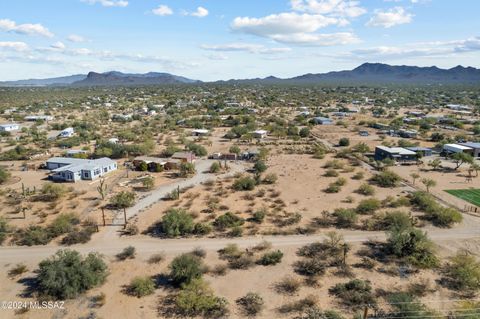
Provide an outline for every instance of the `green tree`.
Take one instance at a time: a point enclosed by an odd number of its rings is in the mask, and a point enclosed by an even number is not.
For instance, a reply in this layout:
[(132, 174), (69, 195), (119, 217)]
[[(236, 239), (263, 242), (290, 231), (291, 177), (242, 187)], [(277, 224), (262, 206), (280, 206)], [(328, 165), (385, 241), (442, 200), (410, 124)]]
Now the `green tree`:
[(182, 162), (180, 165), (179, 172), (179, 176), (183, 178), (193, 175), (196, 173), (195, 165), (192, 163), (188, 163)]
[(135, 194), (131, 192), (126, 191), (122, 191), (111, 198), (110, 203), (114, 208), (122, 209), (123, 208), (127, 208), (133, 206), (135, 201)]
[(454, 162), (456, 166), (455, 169), (457, 170), (462, 165), (465, 163), (467, 163), (472, 164), (474, 160), (472, 156), (470, 154), (462, 152), (460, 152), (452, 155), (451, 158)]
[(450, 280), (453, 287), (458, 290), (463, 291), (470, 291), (477, 292), (480, 288), (480, 263), (476, 260), (475, 256), (471, 255), (468, 251), (458, 251), (457, 254), (449, 259), (449, 262), (446, 266), (446, 273)]
[(152, 278), (148, 277), (135, 277), (128, 286), (126, 290), (128, 294), (138, 297), (138, 298), (146, 296), (154, 293), (155, 289), (155, 284)]
[(412, 179), (412, 184), (415, 185), (416, 180), (421, 177), (420, 176), (418, 173), (413, 172), (413, 173), (410, 174), (410, 176)]
[(74, 298), (90, 289), (103, 283), (107, 276), (107, 266), (103, 260), (98, 254), (90, 253), (84, 259), (77, 251), (67, 250), (59, 250), (54, 256), (41, 262), (39, 265), (37, 280), (38, 285), (36, 288), (40, 294), (49, 297), (59, 299), (70, 299)]
[(182, 289), (177, 296), (175, 300), (177, 311), (182, 315), (186, 317), (196, 317), (200, 316), (208, 318), (221, 318), (225, 316), (228, 311), (227, 307), (228, 303), (225, 299), (215, 296), (211, 288), (200, 278), (196, 278), (182, 285)]
[(194, 229), (194, 222), (192, 216), (183, 209), (178, 209), (172, 208), (163, 216), (162, 221), (162, 230), (165, 235), (169, 237), (174, 237), (181, 236), (192, 233)]
[(229, 152), (234, 154), (239, 155), (241, 151), (239, 146), (235, 145), (234, 145), (229, 148)]
[(200, 258), (190, 253), (186, 253), (176, 257), (169, 266), (170, 270), (170, 277), (175, 284), (181, 286), (179, 285), (185, 284), (187, 285), (195, 279), (201, 278), (203, 271), (204, 266)]
[(142, 179), (142, 185), (144, 189), (148, 190), (152, 190), (154, 187), (155, 183), (155, 179), (153, 177), (149, 176)]
[(423, 183), (426, 188), (427, 193), (429, 193), (431, 187), (435, 187), (437, 183), (436, 182), (435, 180), (427, 178), (423, 178), (422, 181), (422, 185)]

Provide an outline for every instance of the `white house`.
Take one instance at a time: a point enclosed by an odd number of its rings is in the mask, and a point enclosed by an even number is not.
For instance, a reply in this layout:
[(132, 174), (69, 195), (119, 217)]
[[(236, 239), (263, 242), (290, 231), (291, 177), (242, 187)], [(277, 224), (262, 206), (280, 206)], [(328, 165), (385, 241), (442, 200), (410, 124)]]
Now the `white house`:
[(69, 127), (65, 129), (60, 132), (58, 136), (61, 137), (72, 137), (74, 134), (74, 129), (71, 127)]
[(255, 138), (260, 139), (266, 138), (268, 133), (268, 131), (264, 130), (257, 130), (253, 132), (254, 139)]
[(71, 182), (75, 182), (79, 180), (94, 180), (112, 171), (117, 170), (117, 163), (109, 158), (102, 158), (93, 160), (61, 157), (52, 157), (46, 163), (46, 168), (52, 171), (51, 179), (58, 181)]
[(456, 144), (446, 144), (444, 145), (443, 146), (443, 151), (448, 154), (463, 153), (468, 153), (472, 155), (473, 155), (473, 148), (464, 145)]
[(49, 115), (28, 115), (30, 116), (25, 116), (24, 119), (26, 121), (42, 121), (40, 120), (46, 121), (50, 121), (54, 119), (54, 117)]
[(20, 125), (15, 123), (9, 123), (7, 124), (1, 124), (0, 127), (0, 132), (8, 132), (15, 131), (20, 129)]
[(192, 135), (195, 136), (204, 136), (208, 134), (209, 132), (209, 130), (205, 129), (195, 129), (193, 130), (192, 131)]

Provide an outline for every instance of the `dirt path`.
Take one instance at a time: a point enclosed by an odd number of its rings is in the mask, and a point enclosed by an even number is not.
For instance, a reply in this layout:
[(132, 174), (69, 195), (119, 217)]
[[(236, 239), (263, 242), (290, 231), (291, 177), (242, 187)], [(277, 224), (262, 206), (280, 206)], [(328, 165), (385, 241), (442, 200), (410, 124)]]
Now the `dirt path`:
[[(253, 246), (265, 240), (270, 241), (276, 248), (300, 246), (325, 239), (325, 233), (315, 234), (316, 235), (268, 236), (245, 237), (235, 238), (193, 238), (171, 239), (159, 239), (141, 235), (133, 237), (124, 237), (97, 241), (69, 247), (82, 253), (95, 252), (111, 257), (118, 253), (124, 248), (131, 245), (135, 247), (139, 255), (147, 255), (160, 252), (171, 253), (180, 253), (189, 251), (196, 247), (200, 247), (206, 250), (213, 251), (223, 248), (227, 244), (234, 243), (244, 248)], [(0, 263), (38, 262), (62, 248), (57, 246), (46, 246), (24, 247), (14, 246), (16, 247), (0, 247)], [(463, 239), (480, 238), (480, 229), (467, 220), (463, 226), (450, 229), (431, 228), (426, 230), (430, 238), (435, 242), (442, 242)], [(386, 236), (384, 232), (348, 231), (337, 231), (342, 234), (347, 242), (358, 243), (370, 240), (385, 240)]]

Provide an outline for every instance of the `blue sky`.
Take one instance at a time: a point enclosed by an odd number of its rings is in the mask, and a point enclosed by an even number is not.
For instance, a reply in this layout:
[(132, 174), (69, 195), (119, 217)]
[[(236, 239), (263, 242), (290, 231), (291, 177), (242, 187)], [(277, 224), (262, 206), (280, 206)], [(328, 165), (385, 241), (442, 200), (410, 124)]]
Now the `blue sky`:
[(480, 67), (480, 24), (478, 16), (480, 1), (476, 0), (220, 0), (10, 0), (0, 2), (0, 80), (53, 77), (92, 71), (103, 72), (113, 70), (128, 72), (167, 72), (203, 80), (264, 77), (271, 75), (289, 77), (307, 73), (316, 73), (353, 68), (364, 62), (377, 62), (449, 68), (458, 65)]

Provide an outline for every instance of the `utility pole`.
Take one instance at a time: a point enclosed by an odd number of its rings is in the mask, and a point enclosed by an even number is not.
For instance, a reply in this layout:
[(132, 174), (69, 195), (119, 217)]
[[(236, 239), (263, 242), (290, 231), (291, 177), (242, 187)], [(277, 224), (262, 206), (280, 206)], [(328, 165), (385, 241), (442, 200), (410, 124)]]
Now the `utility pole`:
[(103, 224), (104, 228), (106, 226), (105, 215), (104, 211), (104, 207), (101, 208), (102, 214)]
[(126, 209), (127, 208), (123, 208), (124, 216), (124, 229), (126, 229), (127, 224)]
[(23, 207), (22, 209), (23, 215), (23, 219), (26, 219), (26, 207)]

